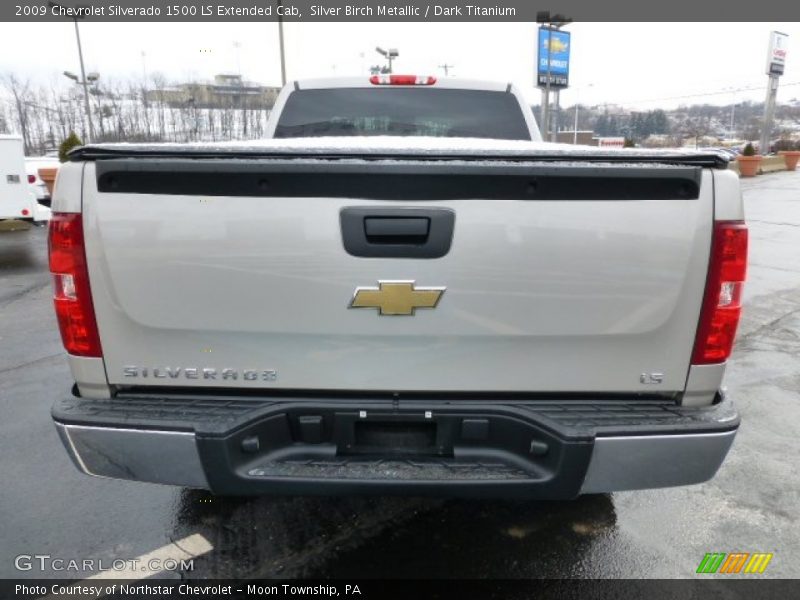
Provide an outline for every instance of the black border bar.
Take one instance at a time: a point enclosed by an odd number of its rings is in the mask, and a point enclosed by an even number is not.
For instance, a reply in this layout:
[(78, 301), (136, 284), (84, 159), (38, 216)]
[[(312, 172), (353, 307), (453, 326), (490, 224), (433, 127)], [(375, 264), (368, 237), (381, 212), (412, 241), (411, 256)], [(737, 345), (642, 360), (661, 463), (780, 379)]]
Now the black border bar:
[[(679, 599), (727, 600), (738, 599), (781, 600), (797, 597), (800, 592), (800, 580), (765, 579), (762, 575), (745, 576), (737, 575), (717, 576), (697, 575), (691, 578), (668, 580), (628, 579), (546, 579), (524, 580), (497, 579), (381, 580), (367, 578), (314, 580), (242, 579), (123, 580), (101, 579), (89, 581), (42, 579), (0, 579), (0, 597), (5, 599), (20, 598), (41, 598), (43, 595), (15, 593), (16, 585), (42, 586), (49, 594), (54, 587), (101, 586), (104, 590), (117, 589), (116, 593), (104, 594), (106, 600), (124, 600), (146, 598), (151, 600), (196, 599), (255, 599), (298, 600), (336, 597), (363, 600), (425, 599), (454, 600), (480, 599), (487, 600), (557, 599), (561, 600), (612, 599)], [(88, 592), (49, 597), (79, 600), (97, 599), (97, 594)], [(157, 592), (121, 593), (124, 585), (136, 590), (140, 586)], [(247, 593), (258, 588), (277, 588), (278, 594)], [(283, 593), (284, 584), (297, 589), (307, 589), (308, 593)], [(209, 590), (209, 593), (187, 593), (185, 590)], [(339, 596), (327, 593), (333, 587)], [(222, 593), (213, 593), (214, 586)], [(358, 585), (358, 594), (351, 592)]]
[(561, 0), (550, 4), (523, 0), (399, 0), (385, 2), (381, 0), (80, 0), (59, 0), (60, 10), (44, 0), (16, 0), (0, 3), (0, 21), (60, 21), (75, 17), (90, 21), (121, 22), (265, 22), (282, 20), (288, 22), (524, 22), (536, 23), (541, 20), (557, 20), (565, 17), (575, 21), (613, 22), (656, 21), (668, 22), (683, 21), (703, 22), (726, 21), (752, 22), (787, 21), (800, 20), (800, 3), (783, 0), (762, 0), (756, 3), (734, 2), (727, 0), (673, 0), (669, 2), (643, 2), (639, 0)]

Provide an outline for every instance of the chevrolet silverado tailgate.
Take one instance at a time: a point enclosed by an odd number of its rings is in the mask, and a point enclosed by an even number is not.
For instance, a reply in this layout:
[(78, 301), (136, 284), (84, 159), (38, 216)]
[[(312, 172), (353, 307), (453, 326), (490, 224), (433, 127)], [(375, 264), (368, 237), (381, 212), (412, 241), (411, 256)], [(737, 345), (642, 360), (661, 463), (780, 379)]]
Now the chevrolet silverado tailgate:
[(90, 280), (109, 383), (121, 386), (276, 388), (309, 390), (678, 393), (684, 389), (706, 277), (713, 218), (712, 172), (685, 161), (597, 161), (589, 157), (543, 161), (534, 159), (373, 157), (105, 156), (83, 164), (83, 212)]

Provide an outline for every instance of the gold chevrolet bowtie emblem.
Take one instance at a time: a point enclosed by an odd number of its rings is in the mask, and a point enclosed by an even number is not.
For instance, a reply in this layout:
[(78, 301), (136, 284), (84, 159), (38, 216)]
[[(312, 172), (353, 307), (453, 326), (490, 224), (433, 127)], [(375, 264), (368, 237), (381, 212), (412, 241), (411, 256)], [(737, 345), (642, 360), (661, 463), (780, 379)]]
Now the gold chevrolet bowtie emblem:
[(442, 287), (415, 287), (414, 281), (378, 281), (378, 287), (357, 287), (349, 308), (377, 308), (380, 315), (413, 315), (416, 308), (435, 308), (446, 288)]

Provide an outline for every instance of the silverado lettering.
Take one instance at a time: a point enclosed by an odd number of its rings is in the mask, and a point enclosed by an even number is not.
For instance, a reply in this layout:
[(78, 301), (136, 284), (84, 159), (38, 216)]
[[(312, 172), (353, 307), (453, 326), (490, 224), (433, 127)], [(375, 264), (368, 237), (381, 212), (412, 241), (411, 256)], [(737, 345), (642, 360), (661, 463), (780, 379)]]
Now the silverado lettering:
[(253, 369), (244, 369), (240, 370), (227, 368), (223, 369), (188, 367), (151, 367), (125, 366), (123, 370), (125, 378), (173, 378), (198, 379), (202, 378), (211, 380), (216, 379), (219, 373), (221, 379), (238, 379), (240, 374), (243, 381), (274, 381), (278, 378), (276, 371), (268, 369), (261, 370)]

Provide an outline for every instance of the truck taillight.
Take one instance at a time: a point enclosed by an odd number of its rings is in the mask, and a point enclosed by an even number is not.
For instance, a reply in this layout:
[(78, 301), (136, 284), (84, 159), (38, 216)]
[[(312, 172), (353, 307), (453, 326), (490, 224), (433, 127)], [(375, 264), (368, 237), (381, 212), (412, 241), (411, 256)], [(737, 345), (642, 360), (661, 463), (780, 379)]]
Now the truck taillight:
[(81, 214), (67, 213), (53, 213), (49, 227), (49, 263), (53, 281), (55, 310), (64, 346), (69, 354), (87, 357), (101, 357), (102, 353), (91, 296), (86, 258)]
[(432, 85), (436, 83), (437, 79), (433, 76), (401, 75), (374, 75), (370, 77), (370, 83), (374, 85)]
[(748, 231), (743, 221), (717, 221), (714, 228), (707, 282), (693, 354), (692, 363), (697, 365), (721, 363), (727, 360), (731, 353), (741, 311), (741, 297), (746, 276), (748, 237)]

